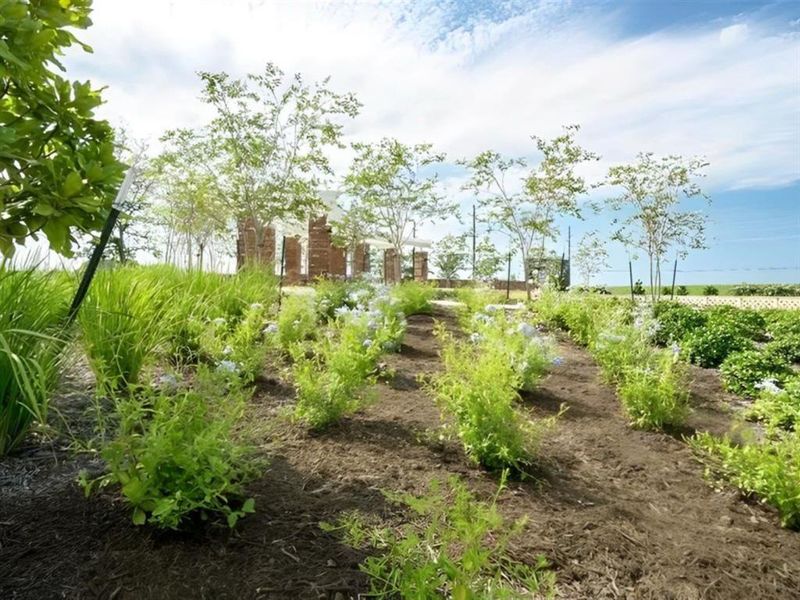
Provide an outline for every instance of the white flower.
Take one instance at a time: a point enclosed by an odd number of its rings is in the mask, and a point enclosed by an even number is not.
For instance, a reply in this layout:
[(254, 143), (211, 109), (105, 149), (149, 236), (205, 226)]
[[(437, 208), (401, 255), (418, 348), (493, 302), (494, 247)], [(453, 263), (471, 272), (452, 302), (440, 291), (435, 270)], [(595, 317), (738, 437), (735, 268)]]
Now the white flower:
[(527, 323), (523, 322), (518, 324), (517, 331), (527, 338), (531, 338), (535, 336), (537, 332), (535, 328), (531, 325)]
[(232, 373), (238, 373), (238, 366), (235, 362), (228, 360), (223, 360), (218, 364), (217, 369), (218, 371)]
[(351, 311), (349, 307), (345, 306), (342, 306), (335, 309), (334, 313), (337, 317), (341, 317), (346, 315), (350, 313)]
[(563, 364), (565, 360), (561, 357), (556, 356), (552, 360), (552, 364), (555, 366), (559, 366)]
[(496, 312), (498, 309), (499, 308), (495, 305), (490, 304), (485, 306), (484, 310), (489, 313), (494, 312)]
[(232, 354), (233, 352), (233, 350), (231, 346), (227, 346), (222, 350), (222, 354), (225, 356), (228, 356)]
[(777, 386), (776, 380), (769, 378), (770, 379), (765, 379), (755, 385), (756, 388), (764, 391), (770, 394), (778, 394), (782, 392), (781, 388)]
[(219, 317), (212, 320), (212, 324), (216, 326), (221, 326), (225, 325), (226, 321), (224, 318)]
[(259, 303), (253, 303), (249, 305), (252, 310), (260, 310), (263, 308), (263, 304)]
[(362, 343), (362, 345), (366, 348), (367, 348), (371, 347), (373, 342), (372, 341), (371, 339), (367, 338)]
[(482, 336), (479, 333), (475, 332), (471, 334), (469, 338), (470, 342), (474, 343), (478, 343), (482, 340)]
[[(263, 333), (267, 335), (277, 333), (279, 329), (277, 324), (275, 323), (270, 323), (264, 328)], [(297, 321), (295, 321), (295, 325), (300, 323)]]

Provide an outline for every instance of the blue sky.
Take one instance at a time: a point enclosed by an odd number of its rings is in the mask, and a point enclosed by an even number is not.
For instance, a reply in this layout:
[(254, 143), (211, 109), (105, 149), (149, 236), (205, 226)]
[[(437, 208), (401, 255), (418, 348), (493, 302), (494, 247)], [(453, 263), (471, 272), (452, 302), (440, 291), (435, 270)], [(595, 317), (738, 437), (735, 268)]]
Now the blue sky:
[[(360, 116), (346, 127), (347, 141), (376, 140), (388, 134), (410, 143), (428, 141), (447, 153), (449, 163), (440, 169), (444, 191), (469, 209), (472, 199), (460, 189), (465, 177), (454, 160), (491, 148), (508, 155), (536, 158), (530, 135), (554, 136), (565, 123), (581, 123), (580, 143), (605, 157), (586, 177), (598, 180), (609, 165), (632, 160), (638, 151), (704, 156), (711, 162), (703, 188), (711, 197), (708, 250), (694, 252), (680, 266), (679, 282), (800, 281), (800, 2), (609, 0), (605, 1), (507, 0), (292, 1), (143, 0), (135, 3), (95, 0), (94, 27), (79, 36), (95, 48), (95, 54), (70, 52), (66, 60), (71, 76), (107, 86), (102, 114), (141, 138), (156, 140), (166, 127), (200, 125), (209, 115), (198, 99), (197, 70), (225, 70), (235, 74), (258, 71), (267, 60), (311, 78), (330, 76), (333, 88), (354, 91), (365, 105)], [(612, 268), (602, 279), (611, 284), (626, 282), (627, 256), (623, 248), (610, 244)], [(608, 233), (608, 215), (594, 215), (571, 223), (575, 244), (587, 229)], [(421, 235), (434, 239), (460, 227), (455, 221), (420, 226)], [(348, 167), (349, 152), (337, 152), (332, 159), (339, 175)], [(646, 275), (640, 260), (636, 276)]]

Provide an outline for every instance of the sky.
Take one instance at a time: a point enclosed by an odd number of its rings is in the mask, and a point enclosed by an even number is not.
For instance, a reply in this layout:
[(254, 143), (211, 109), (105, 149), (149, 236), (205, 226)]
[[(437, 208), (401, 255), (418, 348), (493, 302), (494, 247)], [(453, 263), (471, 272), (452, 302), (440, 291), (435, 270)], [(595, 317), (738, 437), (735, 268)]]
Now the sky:
[[(156, 140), (167, 128), (202, 125), (210, 115), (199, 99), (198, 70), (223, 70), (238, 76), (261, 70), (267, 61), (312, 80), (329, 77), (333, 90), (354, 92), (364, 105), (360, 115), (345, 126), (345, 141), (374, 141), (389, 135), (408, 143), (430, 142), (448, 158), (438, 169), (443, 192), (459, 201), (466, 216), (475, 199), (461, 188), (467, 175), (455, 162), (489, 148), (536, 162), (533, 134), (552, 138), (566, 124), (581, 124), (579, 142), (603, 158), (583, 173), (591, 180), (600, 179), (608, 166), (633, 160), (638, 151), (703, 156), (710, 162), (702, 185), (712, 204), (690, 203), (687, 208), (704, 210), (709, 217), (708, 249), (694, 252), (679, 264), (678, 284), (800, 281), (800, 2), (756, 2), (729, 0), (626, 0), (618, 1), (494, 0), (334, 1), (140, 0), (136, 2), (94, 0), (93, 26), (78, 36), (95, 49), (93, 54), (70, 50), (65, 61), (70, 77), (106, 87), (100, 115), (140, 138)], [(561, 237), (551, 248), (564, 251), (569, 226), (574, 249), (584, 232), (610, 233), (610, 215), (586, 210), (584, 220), (560, 220)], [(607, 284), (626, 284), (628, 252), (617, 243), (609, 244), (611, 268), (598, 279)], [(444, 223), (419, 225), (418, 236), (432, 239), (467, 228), (452, 219)], [(337, 151), (332, 161), (339, 176), (345, 172), (351, 155)], [(635, 277), (646, 277), (643, 259), (634, 261)], [(607, 192), (593, 191), (595, 201)]]

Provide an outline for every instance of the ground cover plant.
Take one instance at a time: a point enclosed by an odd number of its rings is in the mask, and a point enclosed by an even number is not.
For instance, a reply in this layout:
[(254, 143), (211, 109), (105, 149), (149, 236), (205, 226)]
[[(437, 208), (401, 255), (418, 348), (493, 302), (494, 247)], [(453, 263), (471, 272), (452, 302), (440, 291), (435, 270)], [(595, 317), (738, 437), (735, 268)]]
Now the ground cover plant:
[(452, 478), (444, 486), (435, 481), (431, 483), (428, 494), (419, 497), (408, 494), (386, 493), (390, 500), (405, 507), (409, 513), (409, 521), (398, 527), (371, 523), (358, 513), (347, 514), (334, 524), (322, 523), (323, 530), (341, 533), (346, 542), (354, 547), (371, 549), (379, 554), (368, 558), (358, 567), (370, 577), (370, 594), (376, 597), (391, 597), (425, 599), (444, 598), (463, 598), (502, 599), (533, 597), (553, 597), (555, 593), (555, 578), (545, 557), (540, 555), (532, 565), (516, 559), (510, 544), (524, 533), (526, 521), (522, 519), (509, 523), (498, 510), (497, 501), (505, 486), (505, 478), (501, 482), (496, 495), (488, 502), (478, 500), (458, 478)]
[(767, 379), (756, 385), (759, 390), (757, 398), (747, 413), (749, 417), (764, 422), (770, 432), (779, 429), (793, 430), (797, 429), (800, 419), (800, 376), (795, 376), (790, 378), (780, 387), (772, 380)]

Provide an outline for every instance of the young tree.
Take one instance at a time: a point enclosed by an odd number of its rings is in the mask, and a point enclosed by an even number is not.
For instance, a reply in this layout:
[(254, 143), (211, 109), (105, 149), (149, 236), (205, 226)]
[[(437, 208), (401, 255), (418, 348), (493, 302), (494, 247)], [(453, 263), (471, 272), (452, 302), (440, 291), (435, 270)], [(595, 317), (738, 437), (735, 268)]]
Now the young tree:
[(503, 253), (499, 252), (488, 236), (484, 236), (476, 246), (475, 277), (480, 281), (488, 282), (495, 278), (497, 273), (508, 258), (508, 253)]
[(92, 49), (78, 41), (69, 28), (84, 29), (90, 25), (90, 1), (69, 2), (9, 0), (0, 3), (0, 256), (11, 256), (19, 245), (43, 232), (52, 249), (71, 257), (75, 231), (88, 232), (102, 228), (125, 168), (114, 155), (114, 133), (108, 123), (94, 118), (94, 110), (102, 101), (99, 91), (91, 88), (89, 83), (71, 82), (54, 73), (52, 66), (63, 69), (57, 58), (65, 48), (77, 44), (88, 51)]
[(648, 255), (650, 296), (654, 303), (659, 299), (661, 291), (661, 262), (672, 249), (676, 250), (679, 256), (685, 257), (690, 249), (704, 248), (705, 215), (699, 212), (679, 210), (682, 200), (699, 197), (708, 200), (695, 180), (703, 175), (702, 170), (709, 164), (702, 158), (685, 158), (673, 155), (655, 159), (652, 153), (640, 153), (633, 164), (610, 167), (605, 183), (621, 190), (621, 194), (606, 201), (613, 210), (625, 209), (630, 214), (620, 222), (612, 237), (628, 246), (643, 250)]
[(251, 218), (255, 227), (257, 261), (263, 258), (263, 229), (280, 219), (303, 220), (323, 207), (319, 192), (324, 177), (332, 173), (327, 154), (328, 147), (341, 147), (342, 117), (355, 117), (361, 105), (352, 94), (336, 94), (328, 88), (328, 78), (319, 83), (307, 84), (299, 73), (288, 79), (275, 64), (268, 63), (262, 73), (249, 75), (243, 79), (233, 79), (226, 73), (200, 72), (204, 86), (202, 99), (216, 110), (216, 114), (209, 128), (219, 172), (218, 184), (224, 197), (231, 203), (238, 219)]
[(469, 256), (466, 246), (466, 240), (464, 235), (454, 235), (450, 234), (445, 236), (435, 244), (432, 262), (438, 272), (439, 277), (446, 280), (449, 287), (460, 271), (467, 267), (469, 260)]
[(584, 284), (588, 288), (591, 284), (591, 279), (604, 269), (609, 267), (608, 260), (608, 253), (606, 249), (605, 244), (598, 236), (596, 230), (583, 235), (579, 243), (577, 251), (574, 258), (578, 271), (583, 278)]
[(170, 232), (167, 243), (166, 260), (175, 259), (177, 247), (185, 247), (188, 267), (203, 269), (205, 253), (209, 245), (215, 238), (229, 233), (232, 214), (231, 208), (220, 194), (217, 180), (207, 164), (209, 153), (208, 140), (193, 130), (180, 129), (168, 132), (162, 139), (166, 146), (161, 155), (154, 160), (154, 169), (157, 174), (163, 202), (157, 210), (163, 224)]
[(349, 204), (339, 206), (341, 212), (340, 216), (331, 222), (331, 228), (332, 240), (334, 244), (347, 250), (350, 261), (350, 273), (356, 273), (356, 253), (357, 247), (374, 234), (373, 227), (369, 221), (369, 217), (364, 208), (357, 199), (350, 199)]
[[(505, 158), (491, 150), (482, 152), (473, 159), (458, 161), (470, 171), (470, 180), (463, 188), (474, 191), (479, 200), (479, 204), (487, 213), (484, 218), (498, 225), (512, 237), (521, 256), (525, 277), (527, 298), (531, 297), (529, 270), (533, 258), (545, 258), (545, 242), (555, 238), (554, 222), (557, 215), (581, 216), (576, 198), (587, 190), (586, 181), (574, 172), (577, 166), (585, 161), (598, 160), (598, 156), (581, 148), (574, 139), (580, 127), (573, 125), (564, 128), (564, 133), (550, 141), (532, 136), (542, 157), (535, 167), (526, 173), (527, 161), (523, 158)], [(506, 179), (513, 176), (521, 179), (521, 186), (512, 187)]]
[(423, 176), (424, 168), (444, 160), (444, 154), (434, 153), (431, 144), (405, 145), (394, 139), (385, 138), (377, 144), (358, 143), (353, 145), (356, 155), (345, 180), (345, 187), (348, 194), (358, 199), (368, 220), (375, 228), (376, 233), (386, 239), (395, 251), (393, 273), (388, 274), (390, 279), (396, 281), (400, 279), (404, 245), (412, 238), (412, 223), (441, 218), (453, 214), (456, 205), (443, 199), (437, 192), (438, 179), (436, 175)]

